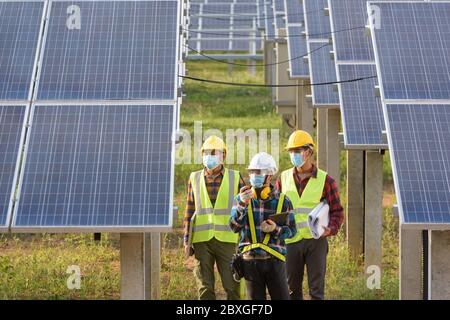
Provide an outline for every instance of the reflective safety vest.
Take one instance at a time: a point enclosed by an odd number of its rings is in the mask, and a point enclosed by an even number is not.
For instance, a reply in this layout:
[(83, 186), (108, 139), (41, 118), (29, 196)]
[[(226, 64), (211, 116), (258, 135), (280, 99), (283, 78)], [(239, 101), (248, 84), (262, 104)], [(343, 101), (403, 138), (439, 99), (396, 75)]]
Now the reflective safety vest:
[[(244, 247), (242, 251), (243, 253), (251, 250), (259, 248), (263, 250), (281, 260), (285, 261), (284, 255), (268, 246), (268, 243), (270, 239), (270, 234), (266, 234), (264, 238), (262, 243), (257, 240), (256, 231), (252, 206), (251, 202), (248, 207), (248, 219), (250, 228), (251, 238), (252, 244)], [(285, 197), (284, 193), (280, 193), (280, 195), (277, 207), (276, 214), (281, 213)]]
[(281, 182), (282, 192), (286, 194), (293, 204), (297, 233), (294, 237), (286, 240), (287, 244), (295, 243), (303, 239), (309, 239), (313, 238), (308, 225), (308, 215), (314, 207), (316, 207), (320, 202), (322, 196), (327, 174), (325, 171), (318, 169), (316, 178), (312, 177), (311, 176), (300, 198), (294, 179), (294, 168), (282, 172), (281, 177)]
[(234, 233), (229, 226), (229, 221), (231, 214), (234, 198), (238, 191), (239, 181), (240, 177), (238, 171), (225, 169), (222, 181), (219, 189), (214, 207), (213, 207), (207, 191), (204, 175), (204, 170), (202, 170), (191, 173), (190, 180), (194, 194), (195, 206), (195, 213), (191, 222), (192, 228), (192, 232), (190, 236), (192, 239), (192, 243), (205, 242), (215, 238), (220, 241), (230, 243), (238, 243), (238, 234)]

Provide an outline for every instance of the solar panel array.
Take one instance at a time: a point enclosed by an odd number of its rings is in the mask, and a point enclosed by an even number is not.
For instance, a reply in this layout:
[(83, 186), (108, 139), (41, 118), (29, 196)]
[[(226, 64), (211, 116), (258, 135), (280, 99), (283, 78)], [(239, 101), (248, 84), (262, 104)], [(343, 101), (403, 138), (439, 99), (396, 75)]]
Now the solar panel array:
[(35, 71), (39, 44), (41, 39), (40, 35), (45, 7), (44, 1), (20, 1), (12, 2), (0, 2), (0, 128), (0, 231), (8, 231), (11, 212), (15, 195), (18, 173), (18, 163), (20, 159), (20, 152), (24, 137), (25, 126), (28, 113), (28, 103), (31, 98), (32, 93), (33, 75)]
[[(334, 56), (336, 68), (337, 80), (349, 79), (351, 75), (362, 75), (367, 78), (376, 74), (368, 74), (373, 68), (375, 64), (372, 44), (365, 32), (365, 27), (368, 17), (366, 6), (366, 0), (328, 0)], [(370, 149), (387, 148), (381, 134), (385, 129), (382, 113), (381, 100), (375, 96), (374, 91), (369, 88), (373, 82), (372, 78), (364, 81), (338, 85), (340, 105), (343, 126), (345, 147), (351, 149)], [(347, 78), (341, 78), (347, 74)]]
[(309, 74), (308, 65), (304, 62), (303, 58), (307, 53), (308, 51), (305, 39), (302, 35), (303, 30), (304, 32), (304, 27), (300, 25), (288, 25), (286, 30), (287, 34), (288, 53), (289, 61), (289, 72), (291, 78), (304, 79), (309, 79)]
[(368, 12), (375, 13), (374, 18), (370, 20), (378, 74), (380, 81), (380, 90), (383, 101), (383, 110), (387, 128), (389, 145), (393, 166), (394, 178), (402, 225), (423, 229), (427, 228), (448, 229), (450, 224), (450, 118), (449, 81), (450, 75), (448, 51), (450, 44), (450, 2), (377, 2), (368, 3)]
[(260, 31), (262, 19), (258, 16), (262, 12), (260, 9), (260, 1), (256, 2), (242, 2), (241, 0), (233, 2), (199, 2), (191, 3), (190, 8), (190, 15), (189, 34), (190, 32), (189, 46), (197, 51), (251, 51), (254, 45), (256, 50), (261, 50), (263, 43)]
[[(303, 0), (303, 9), (305, 13), (305, 26), (307, 45), (307, 52), (309, 52), (309, 73), (311, 77), (311, 83), (329, 83), (336, 82), (336, 72), (334, 62), (330, 56), (330, 51), (329, 40), (331, 28), (330, 27), (329, 17), (325, 15), (325, 9), (327, 6), (327, 0)], [(318, 107), (334, 107), (339, 106), (339, 97), (333, 85), (334, 84), (315, 86), (311, 86), (312, 102), (313, 106)]]
[[(0, 2), (2, 34), (0, 38), (0, 64), (3, 80), (0, 86), (0, 145), (2, 152), (0, 159), (0, 230), (5, 231), (10, 225), (12, 232), (52, 232), (113, 231), (142, 232), (146, 230), (168, 230), (172, 223), (173, 173), (173, 133), (176, 126), (179, 98), (177, 92), (181, 83), (177, 76), (178, 72), (183, 72), (182, 53), (178, 46), (183, 40), (179, 34), (180, 23), (186, 20), (181, 17), (181, 3), (176, 0), (99, 1), (89, 0), (70, 1), (60, 0), (51, 1), (26, 0)], [(39, 61), (39, 73), (33, 63)], [(25, 152), (20, 155), (25, 141)], [(32, 95), (33, 82), (37, 84)]]
[[(289, 76), (294, 79), (309, 79), (309, 71), (308, 66), (304, 61), (304, 56), (306, 56), (308, 51), (307, 47), (306, 40), (303, 34), (305, 30), (303, 22), (304, 17), (303, 14), (303, 8), (299, 0), (285, 0), (283, 5), (278, 2), (277, 5), (277, 9), (280, 17), (286, 20), (286, 25), (281, 27), (286, 29), (286, 36), (288, 49), (289, 65)], [(283, 11), (285, 7), (287, 11)]]

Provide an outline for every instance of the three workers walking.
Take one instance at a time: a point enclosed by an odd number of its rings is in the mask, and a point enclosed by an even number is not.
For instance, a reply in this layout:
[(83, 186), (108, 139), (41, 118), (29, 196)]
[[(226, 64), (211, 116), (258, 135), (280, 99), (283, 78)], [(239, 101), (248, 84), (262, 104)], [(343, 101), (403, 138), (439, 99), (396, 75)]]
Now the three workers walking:
[[(325, 172), (316, 167), (312, 162), (315, 145), (311, 136), (304, 131), (297, 130), (290, 136), (287, 148), (294, 168), (282, 172), (274, 187), (273, 179), (278, 170), (275, 161), (271, 155), (263, 152), (255, 155), (249, 164), (250, 187), (246, 185), (239, 172), (225, 168), (226, 146), (220, 138), (212, 136), (205, 141), (202, 149), (204, 169), (190, 174), (184, 223), (185, 229), (184, 241), (186, 254), (194, 254), (196, 261), (195, 273), (198, 283), (200, 299), (215, 299), (214, 284), (214, 265), (216, 264), (228, 299), (239, 299), (239, 283), (234, 280), (230, 265), (233, 255), (237, 250), (242, 253), (244, 277), (246, 281), (247, 297), (251, 299), (260, 300), (266, 299), (266, 289), (273, 300), (290, 299), (302, 299), (302, 286), (305, 264), (308, 272), (309, 293), (312, 299), (324, 299), (324, 288), (328, 243), (326, 238), (337, 233), (343, 221), (343, 209), (340, 203), (338, 190), (335, 181)], [(329, 223), (320, 239), (313, 239), (307, 223), (308, 213), (324, 200), (329, 206)]]

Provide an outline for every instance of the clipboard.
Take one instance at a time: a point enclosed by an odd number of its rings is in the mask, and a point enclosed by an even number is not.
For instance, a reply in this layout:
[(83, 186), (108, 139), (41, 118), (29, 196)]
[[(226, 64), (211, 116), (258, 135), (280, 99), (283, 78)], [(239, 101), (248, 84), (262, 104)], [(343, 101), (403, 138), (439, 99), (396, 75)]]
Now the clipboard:
[(288, 220), (289, 214), (288, 212), (283, 212), (285, 213), (274, 214), (269, 216), (268, 219), (272, 220), (273, 221), (278, 225), (281, 226), (286, 225), (288, 224)]

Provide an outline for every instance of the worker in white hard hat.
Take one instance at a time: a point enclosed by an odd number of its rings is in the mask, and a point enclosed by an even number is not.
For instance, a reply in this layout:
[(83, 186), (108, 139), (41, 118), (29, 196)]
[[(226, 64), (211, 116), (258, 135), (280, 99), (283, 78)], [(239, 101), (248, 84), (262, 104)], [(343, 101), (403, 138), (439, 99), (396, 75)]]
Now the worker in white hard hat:
[[(243, 276), (246, 280), (247, 298), (254, 300), (265, 300), (267, 289), (272, 300), (289, 300), (289, 294), (286, 275), (285, 257), (286, 251), (285, 240), (296, 235), (295, 222), (291, 202), (284, 194), (280, 193), (272, 186), (271, 181), (277, 170), (276, 163), (271, 155), (261, 151), (253, 157), (248, 168), (251, 186), (241, 188), (232, 210), (230, 221), (230, 226), (235, 233), (240, 233), (239, 248), (242, 253), (243, 263)], [(274, 222), (275, 218), (273, 215), (280, 215), (279, 225)]]
[[(303, 299), (302, 288), (305, 266), (307, 270), (310, 299), (317, 300), (324, 300), (324, 294), (326, 267), (326, 259), (328, 252), (328, 244), (327, 237), (336, 235), (343, 222), (343, 207), (341, 206), (337, 184), (334, 179), (325, 172), (316, 167), (312, 161), (315, 145), (312, 136), (305, 131), (297, 130), (290, 135), (286, 149), (289, 153), (293, 167), (281, 173), (280, 178), (277, 182), (277, 189), (286, 194), (291, 200), (294, 208), (297, 231), (297, 235), (287, 241), (287, 253), (286, 258), (288, 282), (291, 300), (298, 300)], [(329, 221), (319, 239), (314, 239), (308, 224), (308, 214), (325, 201), (329, 207)]]
[(216, 136), (210, 136), (204, 143), (202, 148), (203, 162), (203, 169), (192, 173), (189, 179), (184, 224), (185, 233), (184, 238), (185, 252), (186, 256), (194, 255), (196, 261), (195, 274), (198, 284), (199, 300), (212, 300), (216, 298), (215, 291), (215, 285), (214, 266), (216, 265), (220, 275), (222, 283), (228, 299), (236, 300), (240, 298), (240, 285), (234, 280), (230, 267), (230, 262), (235, 251), (238, 239), (237, 235), (233, 233), (228, 224), (234, 198), (245, 184), (238, 171), (228, 169), (224, 167), (224, 161), (227, 149), (223, 140)]

